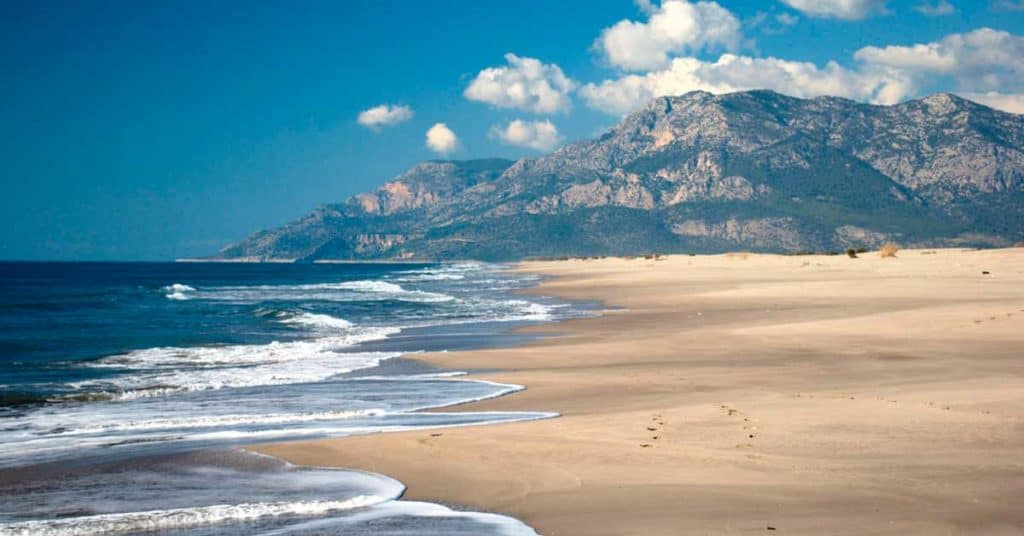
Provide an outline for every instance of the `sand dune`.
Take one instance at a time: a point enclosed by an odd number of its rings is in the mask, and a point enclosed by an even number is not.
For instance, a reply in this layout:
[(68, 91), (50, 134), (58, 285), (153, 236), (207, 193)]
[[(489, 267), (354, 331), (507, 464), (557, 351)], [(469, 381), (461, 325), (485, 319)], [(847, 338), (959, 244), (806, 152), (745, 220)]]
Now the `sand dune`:
[(558, 411), (563, 417), (546, 421), (270, 445), (258, 449), (303, 464), (343, 466), (382, 472), (409, 485), (407, 497), (452, 503), (514, 515), (549, 535), (592, 534), (1004, 534), (1024, 534), (1024, 248), (984, 251), (900, 251), (897, 258), (763, 255), (673, 256), (659, 261), (614, 259), (523, 263), (519, 269), (555, 277), (535, 292), (599, 300), (616, 309), (598, 317), (538, 328), (559, 335), (521, 348), (425, 355), (423, 361), (449, 368), (503, 369), (485, 378), (526, 385), (523, 393), (470, 405), (472, 409)]

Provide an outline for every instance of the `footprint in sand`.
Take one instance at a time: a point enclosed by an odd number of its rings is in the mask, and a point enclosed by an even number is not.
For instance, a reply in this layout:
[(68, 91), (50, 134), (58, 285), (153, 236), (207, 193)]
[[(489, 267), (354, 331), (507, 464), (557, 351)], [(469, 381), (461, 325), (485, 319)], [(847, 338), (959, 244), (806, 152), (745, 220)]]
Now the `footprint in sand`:
[[(646, 430), (649, 432), (659, 432), (660, 428), (665, 425), (665, 422), (660, 414), (652, 414), (651, 421), (655, 424), (646, 426)], [(651, 436), (651, 440), (657, 441), (661, 439), (661, 434), (656, 434)], [(654, 446), (649, 443), (644, 443), (640, 445), (643, 448), (648, 448)]]
[[(750, 419), (744, 416), (743, 419), (744, 425), (740, 428), (747, 432), (748, 439), (755, 439), (756, 435), (757, 427), (750, 424)], [(727, 410), (727, 416), (731, 416), (744, 415), (737, 409), (731, 408), (722, 403), (721, 408)], [(736, 448), (750, 448), (753, 446), (749, 443), (743, 443), (736, 445)]]

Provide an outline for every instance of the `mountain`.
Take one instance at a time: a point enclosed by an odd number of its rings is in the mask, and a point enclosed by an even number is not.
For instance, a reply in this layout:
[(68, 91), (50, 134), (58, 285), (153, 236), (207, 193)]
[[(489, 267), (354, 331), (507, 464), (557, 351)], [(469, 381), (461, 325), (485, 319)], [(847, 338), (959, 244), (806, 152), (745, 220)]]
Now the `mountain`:
[(464, 258), (502, 260), (536, 256), (627, 254), (743, 250), (789, 252), (835, 250), (848, 247), (873, 247), (891, 239), (905, 245), (1007, 245), (1024, 240), (1024, 116), (1001, 112), (947, 93), (889, 106), (870, 105), (835, 97), (799, 99), (768, 91), (751, 91), (720, 95), (698, 92), (656, 99), (596, 139), (569, 144), (551, 154), (528, 160), (424, 161), (373, 192), (322, 207), (298, 221), (273, 230), (259, 232), (222, 250), (218, 257), (272, 259), (431, 259)]

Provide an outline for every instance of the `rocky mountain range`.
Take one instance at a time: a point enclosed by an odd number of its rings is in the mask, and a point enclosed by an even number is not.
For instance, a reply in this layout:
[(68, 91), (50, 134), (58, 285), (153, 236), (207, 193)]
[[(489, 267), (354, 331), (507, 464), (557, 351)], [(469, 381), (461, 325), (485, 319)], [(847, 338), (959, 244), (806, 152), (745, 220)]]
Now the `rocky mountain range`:
[(995, 110), (947, 93), (889, 106), (871, 105), (834, 97), (799, 99), (768, 91), (750, 91), (719, 95), (701, 92), (656, 99), (596, 139), (571, 143), (544, 157), (513, 160), (424, 161), (372, 192), (318, 208), (306, 217), (277, 229), (259, 232), (221, 250), (216, 257), (258, 259), (454, 259), (508, 260), (535, 256), (604, 255), (741, 250), (786, 252), (838, 250), (849, 247), (874, 247), (886, 241), (919, 246), (1002, 246), (1024, 241), (1024, 116)]

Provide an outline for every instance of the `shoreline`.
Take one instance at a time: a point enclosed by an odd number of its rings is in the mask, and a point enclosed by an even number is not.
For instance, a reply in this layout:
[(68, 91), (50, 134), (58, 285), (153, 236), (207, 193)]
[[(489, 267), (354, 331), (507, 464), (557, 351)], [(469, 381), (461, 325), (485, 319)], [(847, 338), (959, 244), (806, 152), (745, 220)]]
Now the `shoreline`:
[(298, 464), (352, 468), (385, 474), (407, 485), (404, 497), (511, 515), (545, 534), (597, 534), (760, 533), (771, 528), (800, 533), (1016, 533), (1024, 528), (1019, 496), (1024, 496), (1024, 366), (1018, 364), (1024, 329), (1024, 248), (976, 251), (949, 250), (903, 251), (893, 260), (866, 253), (861, 258), (732, 254), (714, 256), (526, 262), (516, 268), (546, 277), (532, 292), (599, 301), (612, 309), (597, 317), (544, 324), (525, 331), (554, 334), (515, 348), (415, 355), (408, 358), (449, 369), (501, 369), (469, 377), (526, 386), (526, 390), (457, 407), (466, 411), (540, 411), (561, 413), (554, 419), (261, 445), (250, 449)]

